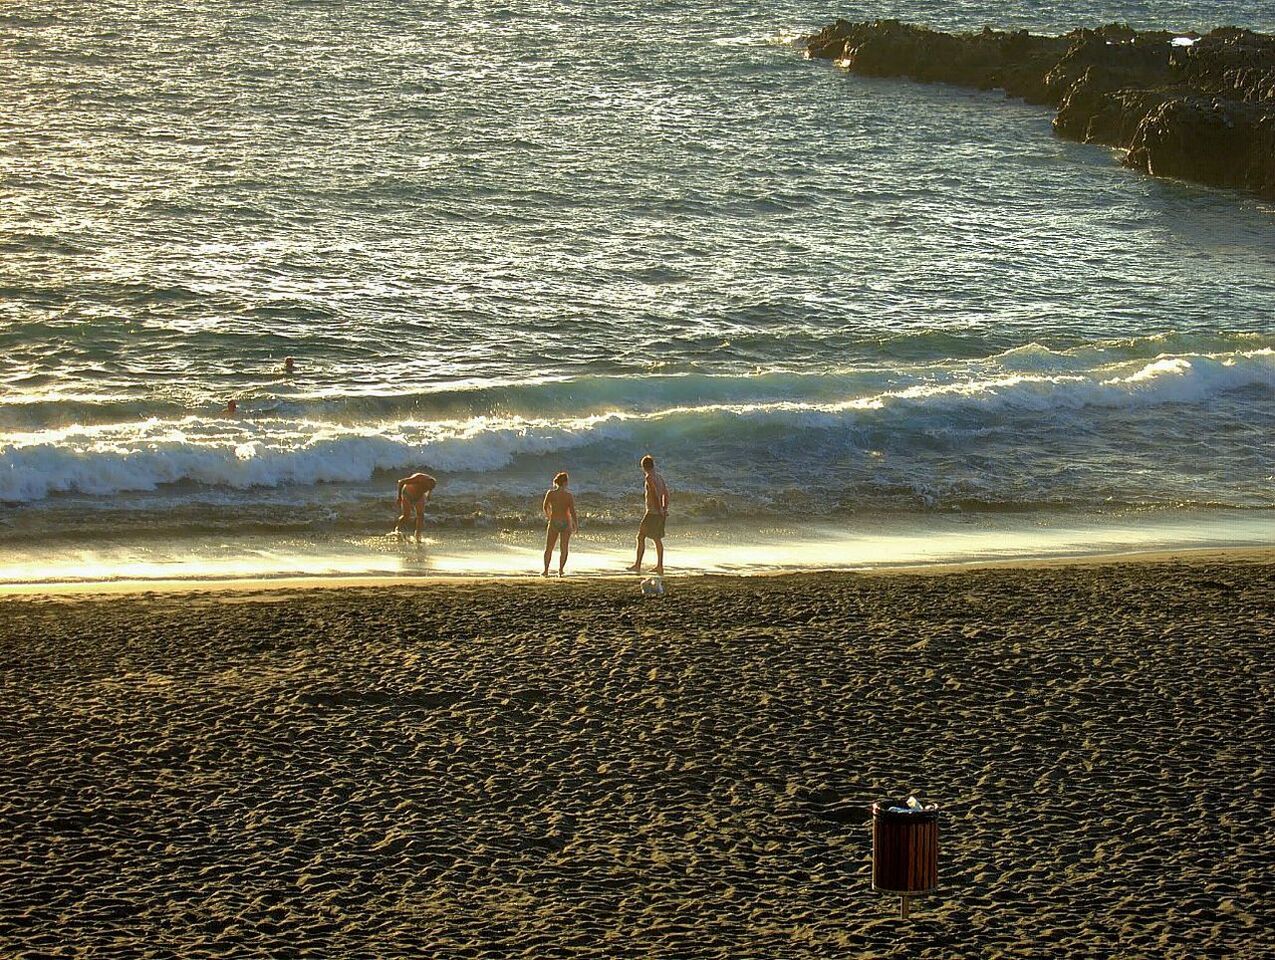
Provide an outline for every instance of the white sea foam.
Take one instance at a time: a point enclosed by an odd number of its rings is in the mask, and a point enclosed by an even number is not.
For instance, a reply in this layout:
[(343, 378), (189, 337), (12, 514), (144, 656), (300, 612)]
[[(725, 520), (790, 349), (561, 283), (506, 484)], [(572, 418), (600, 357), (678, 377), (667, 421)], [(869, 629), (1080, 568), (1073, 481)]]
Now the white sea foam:
[(1199, 402), (1217, 394), (1258, 385), (1271, 386), (1275, 379), (1275, 350), (1263, 349), (1232, 354), (1161, 357), (1146, 363), (1137, 362), (1080, 374), (1068, 373), (1044, 375), (1017, 374), (991, 379), (911, 388), (889, 395), (901, 399), (947, 403), (954, 399), (988, 408), (1010, 408), (1032, 410), (1093, 407), (1132, 407), (1163, 404)]
[[(596, 446), (600, 451), (633, 443), (665, 443), (678, 438), (741, 451), (812, 431), (810, 450), (832, 441), (831, 458), (855, 429), (869, 426), (887, 429), (904, 444), (910, 435), (919, 442), (958, 423), (967, 436), (980, 431), (979, 417), (1017, 415), (1026, 430), (1041, 413), (1070, 414), (1081, 429), (1087, 408), (1140, 408), (1201, 403), (1248, 388), (1270, 388), (1275, 381), (1275, 350), (1262, 349), (1215, 355), (1162, 356), (1153, 360), (1109, 365), (1082, 373), (1002, 373), (969, 377), (949, 370), (944, 381), (932, 370), (932, 381), (829, 401), (793, 399), (684, 404), (651, 411), (615, 410), (579, 417), (486, 416), (452, 420), (401, 420), (351, 425), (276, 417), (241, 420), (197, 417), (66, 428), (11, 435), (0, 448), (0, 500), (21, 503), (68, 491), (99, 495), (147, 490), (182, 481), (239, 489), (367, 480), (376, 472), (424, 465), (443, 473), (483, 473), (500, 470), (522, 459)], [(1178, 414), (1166, 410), (1165, 429), (1171, 430)], [(826, 384), (809, 383), (815, 394), (824, 394)]]

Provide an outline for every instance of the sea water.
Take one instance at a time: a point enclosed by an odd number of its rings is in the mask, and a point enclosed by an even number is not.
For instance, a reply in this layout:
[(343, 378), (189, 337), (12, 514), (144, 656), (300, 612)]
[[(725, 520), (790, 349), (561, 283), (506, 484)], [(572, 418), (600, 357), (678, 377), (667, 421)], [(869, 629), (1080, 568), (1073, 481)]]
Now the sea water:
[[(1275, 205), (1248, 195), (1146, 177), (1121, 167), (1113, 150), (1055, 139), (1049, 111), (987, 92), (858, 77), (804, 58), (796, 39), (834, 19), (891, 16), (953, 30), (992, 26), (1058, 32), (1120, 20), (1140, 28), (1207, 29), (1225, 22), (1273, 31), (1275, 11), (1267, 2), (883, 2), (879, 4), (648, 2), (24, 2), (0, 7), (0, 14), (0, 511), (0, 579), (316, 572), (486, 572), (537, 568), (541, 497), (555, 471), (570, 470), (584, 525), (572, 565), (605, 570), (622, 563), (641, 510), (639, 456), (652, 452), (674, 491), (669, 562), (683, 569), (745, 569), (1064, 553), (1148, 545), (1270, 542), (1275, 492)], [(440, 478), (423, 551), (392, 542), (394, 479), (421, 469)]]

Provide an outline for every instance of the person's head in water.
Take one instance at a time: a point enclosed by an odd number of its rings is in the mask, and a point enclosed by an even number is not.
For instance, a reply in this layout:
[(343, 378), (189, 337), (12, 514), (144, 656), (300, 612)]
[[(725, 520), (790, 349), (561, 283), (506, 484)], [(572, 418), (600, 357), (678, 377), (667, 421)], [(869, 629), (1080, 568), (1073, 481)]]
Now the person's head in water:
[(569, 482), (569, 477), (567, 472), (564, 471), (559, 473), (554, 477), (553, 482), (554, 487), (559, 488), (567, 486)]
[(227, 403), (225, 410), (226, 414), (235, 414), (237, 411), (237, 401), (231, 398)]
[(655, 462), (652, 456), (646, 455), (641, 459), (640, 464), (643, 470), (649, 472), (653, 471), (655, 466)]
[(289, 356), (284, 358), (284, 369), (285, 373), (291, 374), (295, 372), (295, 361), (293, 357)]

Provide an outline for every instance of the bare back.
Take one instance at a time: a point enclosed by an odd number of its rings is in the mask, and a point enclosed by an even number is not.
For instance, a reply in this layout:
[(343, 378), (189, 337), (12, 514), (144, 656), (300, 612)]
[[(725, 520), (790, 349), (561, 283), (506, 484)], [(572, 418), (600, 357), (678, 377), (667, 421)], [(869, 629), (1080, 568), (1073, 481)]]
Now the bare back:
[(574, 497), (570, 491), (562, 488), (553, 488), (548, 491), (545, 497), (544, 504), (545, 511), (551, 520), (568, 520), (574, 513)]
[(432, 492), (436, 485), (436, 480), (432, 476), (422, 473), (417, 473), (401, 481), (401, 495), (404, 500), (414, 503), (422, 499), (426, 493)]

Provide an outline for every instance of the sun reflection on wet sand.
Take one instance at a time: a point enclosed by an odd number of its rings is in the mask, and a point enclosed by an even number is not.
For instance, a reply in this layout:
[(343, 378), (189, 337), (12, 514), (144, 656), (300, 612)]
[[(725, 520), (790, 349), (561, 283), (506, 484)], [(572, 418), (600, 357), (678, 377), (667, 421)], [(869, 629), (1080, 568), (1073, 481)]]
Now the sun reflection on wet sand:
[[(1269, 517), (1245, 516), (1217, 518), (1199, 517), (1108, 523), (973, 522), (960, 518), (943, 518), (893, 529), (838, 529), (816, 526), (744, 530), (740, 528), (688, 530), (668, 539), (668, 575), (753, 574), (824, 569), (869, 569), (960, 562), (1031, 560), (1160, 550), (1234, 546), (1272, 547)], [(220, 538), (214, 542), (123, 542), (76, 550), (31, 549), (0, 559), (0, 584), (173, 579), (192, 580), (263, 579), (282, 577), (538, 577), (543, 546), (535, 531), (483, 537), (432, 536), (421, 543), (381, 536), (319, 542), (268, 538)], [(613, 530), (599, 536), (585, 530), (573, 540), (567, 576), (623, 575), (634, 554), (631, 538)]]

